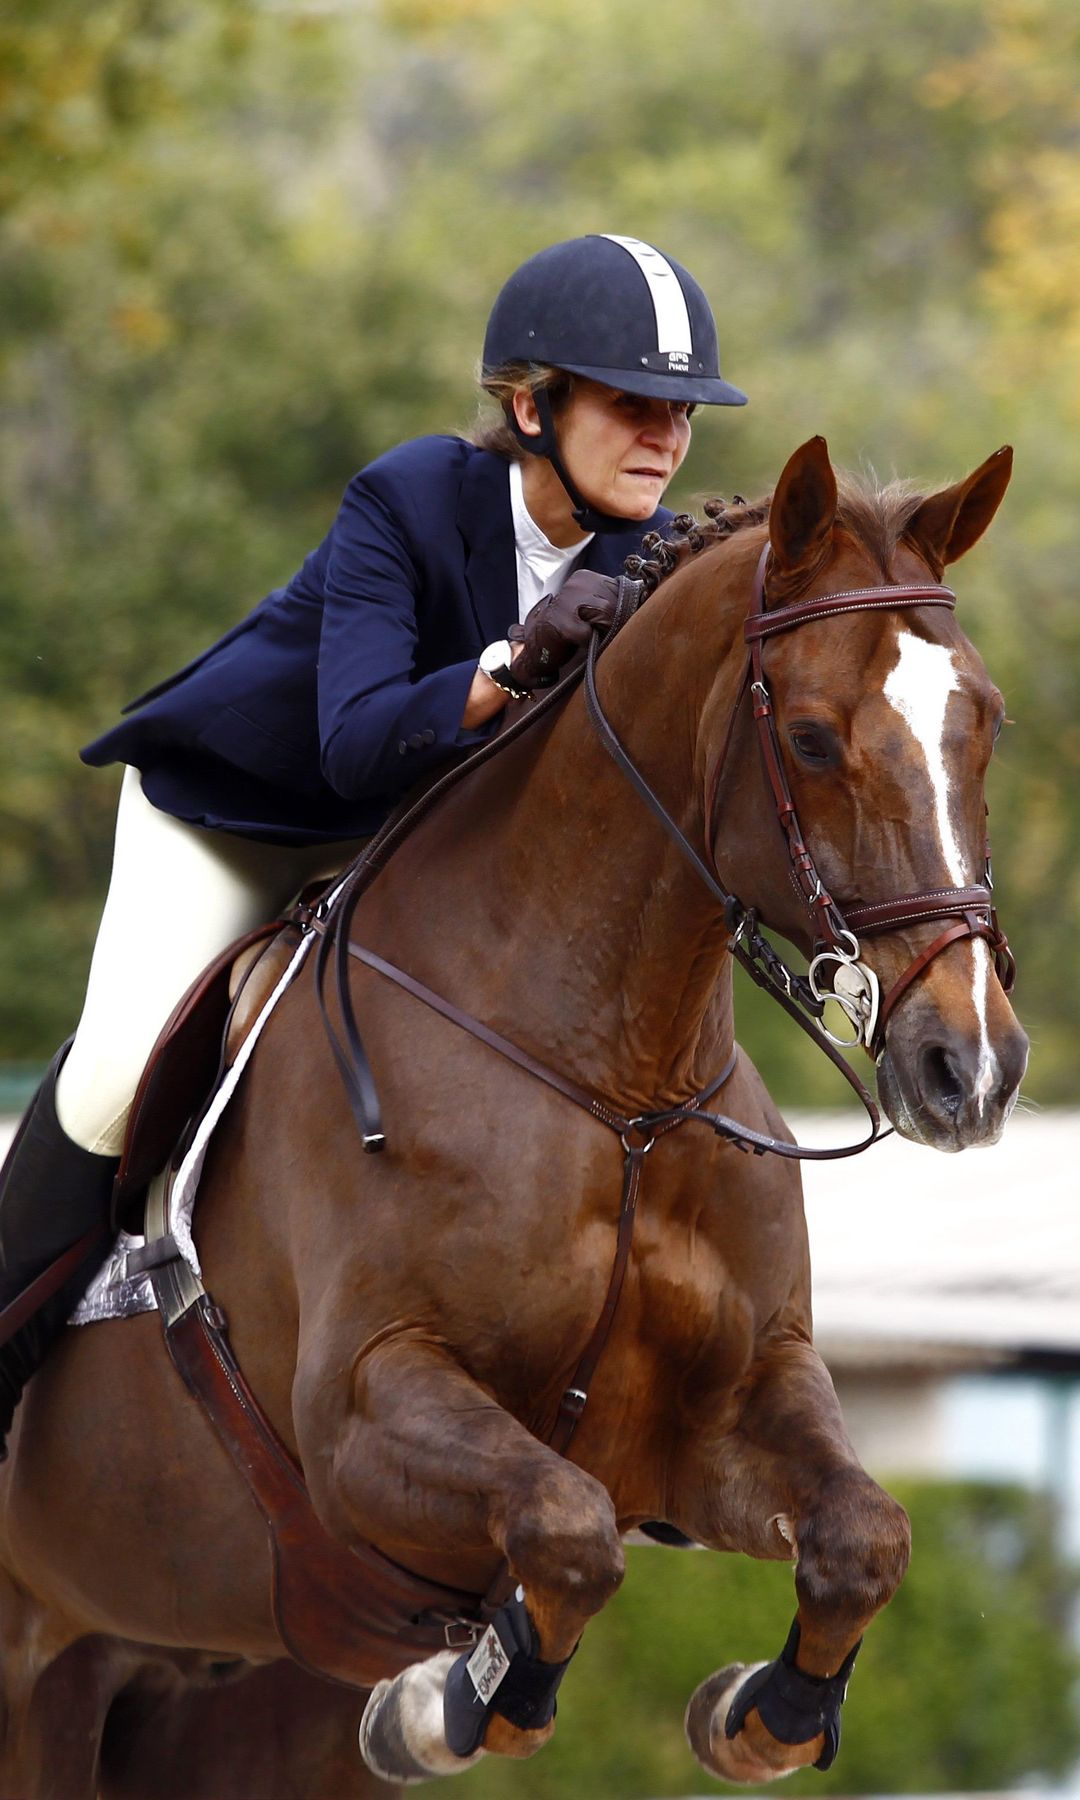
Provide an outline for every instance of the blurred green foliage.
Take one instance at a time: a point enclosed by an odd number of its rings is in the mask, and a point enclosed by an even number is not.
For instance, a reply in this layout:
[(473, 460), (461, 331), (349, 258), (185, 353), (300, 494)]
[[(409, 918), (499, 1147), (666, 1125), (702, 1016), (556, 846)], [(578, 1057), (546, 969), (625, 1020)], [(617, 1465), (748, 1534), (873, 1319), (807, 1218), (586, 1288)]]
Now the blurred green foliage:
[[(473, 375), (487, 307), (505, 273), (541, 244), (592, 228), (638, 232), (690, 264), (716, 302), (725, 371), (752, 394), (745, 412), (701, 416), (678, 505), (712, 492), (763, 492), (799, 440), (824, 431), (837, 461), (941, 483), (970, 469), (1005, 438), (1018, 446), (1015, 487), (992, 534), (958, 573), (963, 618), (983, 648), (1015, 717), (990, 785), (999, 901), (1022, 964), (1017, 1004), (1035, 1039), (1029, 1093), (1050, 1102), (1073, 1100), (1080, 955), (1080, 616), (1074, 595), (1080, 533), (1080, 154), (1077, 14), (1071, 0), (902, 0), (878, 10), (852, 0), (671, 0), (542, 0), (15, 0), (0, 28), (0, 690), (6, 752), (0, 783), (0, 1059), (44, 1057), (72, 1025), (107, 872), (115, 781), (79, 767), (76, 747), (115, 718), (119, 705), (192, 654), (285, 577), (326, 530), (353, 469), (401, 437), (470, 421)], [(836, 1097), (829, 1071), (789, 1026), (746, 1006), (744, 1036), (782, 1098), (816, 1104)]]
[[(911, 1514), (915, 1552), (904, 1585), (866, 1637), (845, 1703), (841, 1751), (831, 1771), (801, 1773), (783, 1782), (784, 1796), (1005, 1791), (1019, 1778), (1061, 1776), (1080, 1753), (1080, 1724), (1070, 1703), (1080, 1661), (1068, 1648), (1063, 1626), (1073, 1582), (1056, 1556), (1046, 1504), (1017, 1489), (956, 1484), (920, 1485), (896, 1490)], [(570, 1794), (597, 1800), (719, 1792), (685, 1745), (681, 1720), (692, 1691), (709, 1673), (731, 1661), (758, 1662), (778, 1655), (794, 1610), (791, 1570), (732, 1557), (648, 1548), (629, 1551), (627, 1579), (613, 1602), (590, 1625), (562, 1688), (556, 1736), (532, 1761), (510, 1765), (493, 1758), (458, 1779), (462, 1800), (563, 1800)], [(738, 1791), (780, 1793), (771, 1786)]]

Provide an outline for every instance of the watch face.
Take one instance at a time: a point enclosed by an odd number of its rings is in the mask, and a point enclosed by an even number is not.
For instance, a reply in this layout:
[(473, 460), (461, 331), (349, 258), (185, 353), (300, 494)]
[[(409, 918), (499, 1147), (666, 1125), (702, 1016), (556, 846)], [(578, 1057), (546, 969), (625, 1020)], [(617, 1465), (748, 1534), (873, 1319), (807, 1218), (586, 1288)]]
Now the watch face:
[(495, 671), (509, 668), (512, 654), (510, 644), (504, 640), (484, 647), (479, 659), (479, 666), (483, 672), (490, 674)]

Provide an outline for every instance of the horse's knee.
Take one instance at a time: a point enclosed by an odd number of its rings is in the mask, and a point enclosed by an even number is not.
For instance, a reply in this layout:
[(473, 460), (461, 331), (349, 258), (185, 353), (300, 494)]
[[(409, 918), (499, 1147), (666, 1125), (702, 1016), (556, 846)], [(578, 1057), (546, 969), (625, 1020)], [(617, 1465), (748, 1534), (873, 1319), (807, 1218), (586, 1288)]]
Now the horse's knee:
[(604, 1486), (572, 1465), (562, 1464), (551, 1481), (536, 1481), (511, 1509), (504, 1526), (505, 1554), (512, 1570), (524, 1586), (543, 1639), (547, 1637), (545, 1615), (552, 1606), (563, 1607), (582, 1621), (599, 1611), (619, 1588), (626, 1567), (613, 1504)]
[(825, 1489), (812, 1513), (799, 1523), (796, 1589), (801, 1605), (865, 1620), (871, 1617), (893, 1596), (906, 1571), (911, 1549), (910, 1524), (904, 1508), (860, 1470), (855, 1479), (847, 1475)]

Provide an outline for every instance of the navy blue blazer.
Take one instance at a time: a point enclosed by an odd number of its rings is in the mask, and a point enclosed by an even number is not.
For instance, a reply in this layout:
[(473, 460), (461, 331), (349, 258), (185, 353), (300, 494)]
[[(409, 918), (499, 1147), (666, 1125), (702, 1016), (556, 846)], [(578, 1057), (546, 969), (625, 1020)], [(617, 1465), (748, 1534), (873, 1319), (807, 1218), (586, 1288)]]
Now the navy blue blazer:
[[(274, 590), (242, 621), (187, 666), (126, 707), (122, 722), (82, 750), (83, 760), (97, 766), (120, 760), (142, 770), (144, 792), (156, 807), (190, 822), (274, 842), (310, 843), (371, 834), (407, 790), (457, 751), (487, 734), (461, 732), (461, 719), (481, 648), (502, 637), (517, 615), (516, 555), (505, 458), (454, 437), (434, 436), (411, 441), (387, 453), (353, 477), (332, 530), (284, 588)], [(619, 533), (598, 535), (585, 547), (580, 566), (616, 575), (646, 531), (664, 526), (672, 514), (664, 509)]]

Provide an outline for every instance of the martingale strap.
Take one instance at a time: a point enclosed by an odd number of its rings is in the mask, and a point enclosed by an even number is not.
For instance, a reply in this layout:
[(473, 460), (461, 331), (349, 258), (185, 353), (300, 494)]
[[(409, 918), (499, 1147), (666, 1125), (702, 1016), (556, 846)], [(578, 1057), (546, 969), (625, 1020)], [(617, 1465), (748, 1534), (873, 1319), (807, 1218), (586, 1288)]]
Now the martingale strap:
[[(363, 852), (325, 909), (300, 909), (299, 920), (321, 937), (316, 959), (316, 987), (327, 1033), (366, 1151), (381, 1151), (385, 1144), (376, 1085), (358, 1027), (348, 974), (349, 956), (362, 960), (445, 1016), (620, 1131), (629, 1124), (606, 1101), (577, 1089), (503, 1038), (384, 959), (353, 943), (348, 934), (359, 898), (388, 859), (449, 788), (534, 723), (584, 677), (587, 711), (602, 744), (719, 904), (731, 932), (728, 950), (750, 975), (822, 1049), (855, 1092), (871, 1121), (868, 1135), (857, 1143), (829, 1149), (794, 1145), (744, 1126), (724, 1115), (705, 1113), (701, 1103), (724, 1083), (728, 1070), (703, 1095), (688, 1099), (678, 1116), (710, 1124), (715, 1133), (756, 1154), (772, 1153), (788, 1159), (825, 1160), (857, 1154), (886, 1135), (876, 1103), (855, 1072), (805, 1014), (821, 1015), (824, 1004), (813, 995), (805, 978), (793, 974), (757, 928), (756, 916), (723, 887), (649, 786), (612, 729), (602, 708), (596, 684), (596, 660), (640, 603), (643, 585), (623, 576), (614, 623), (603, 640), (594, 633), (585, 662), (508, 729), (438, 781), (415, 804), (391, 820)], [(334, 968), (334, 991), (345, 1040), (340, 1040), (323, 993), (331, 962)], [(654, 1113), (645, 1116), (654, 1127), (669, 1115)]]
[(614, 1260), (603, 1307), (560, 1400), (555, 1422), (547, 1442), (565, 1456), (587, 1403), (591, 1382), (610, 1334), (630, 1255), (644, 1160), (656, 1140), (691, 1119), (708, 1123), (722, 1135), (731, 1136), (742, 1129), (701, 1110), (728, 1080), (736, 1067), (738, 1052), (734, 1048), (720, 1073), (704, 1089), (680, 1106), (628, 1117), (604, 1099), (554, 1070), (386, 960), (354, 942), (348, 942), (349, 955), (397, 985), (430, 1008), (578, 1106), (603, 1125), (619, 1135), (624, 1154), (623, 1182)]
[[(872, 1124), (867, 1140), (838, 1148), (811, 1148), (776, 1139), (708, 1109), (706, 1103), (718, 1093), (734, 1073), (739, 1053), (734, 1047), (722, 1070), (703, 1090), (680, 1105), (630, 1116), (620, 1113), (612, 1103), (569, 1079), (376, 953), (350, 940), (347, 944), (347, 955), (391, 982), (488, 1047), (562, 1095), (619, 1136), (624, 1155), (622, 1194), (619, 1210), (615, 1254), (604, 1305), (561, 1398), (548, 1443), (565, 1456), (587, 1403), (590, 1386), (610, 1334), (628, 1265), (645, 1158), (660, 1138), (687, 1123), (700, 1123), (741, 1150), (803, 1160), (830, 1160), (858, 1153), (882, 1133), (879, 1112), (863, 1085), (830, 1045), (828, 1053), (863, 1098)], [(802, 1020), (794, 1003), (778, 992), (775, 996), (805, 1029), (814, 1030)], [(314, 922), (314, 929), (326, 931), (325, 923)]]

